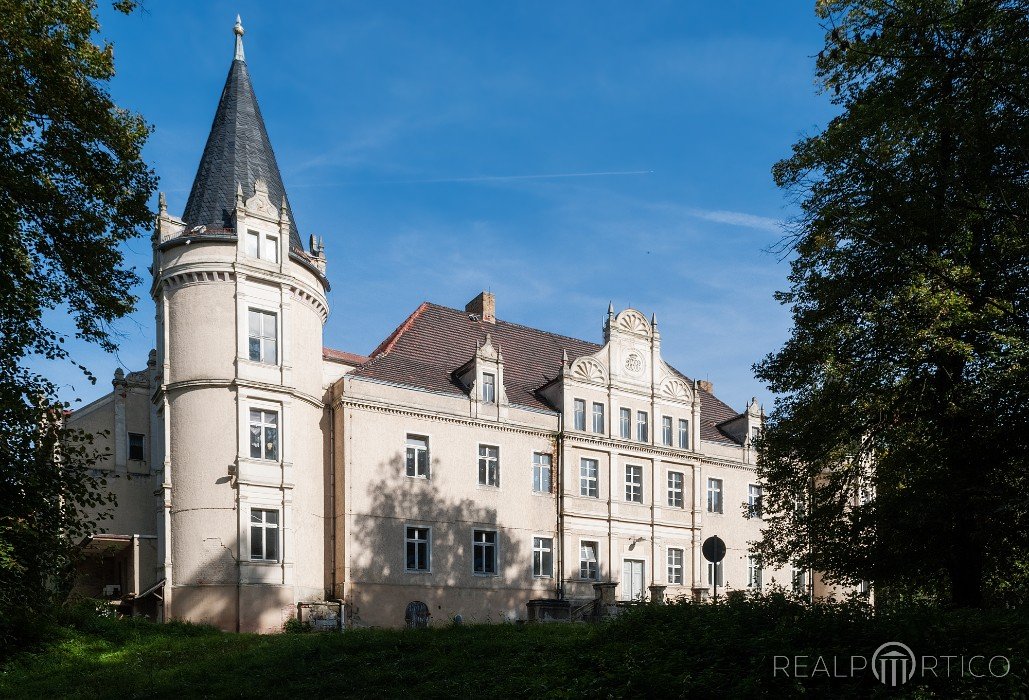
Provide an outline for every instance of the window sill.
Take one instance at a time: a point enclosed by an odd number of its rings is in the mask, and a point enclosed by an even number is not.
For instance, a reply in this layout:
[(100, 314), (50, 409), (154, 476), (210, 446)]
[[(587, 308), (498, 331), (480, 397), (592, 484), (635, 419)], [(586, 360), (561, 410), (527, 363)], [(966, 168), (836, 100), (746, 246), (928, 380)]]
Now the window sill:
[(429, 575), (432, 573), (431, 570), (411, 570), (405, 569), (404, 573), (412, 575)]
[(473, 576), (480, 578), (495, 578), (500, 575), (497, 573), (487, 573), (473, 572)]
[(270, 566), (276, 566), (281, 565), (282, 561), (277, 560), (251, 559), (246, 562), (253, 565)]
[(497, 491), (501, 490), (499, 485), (494, 485), (478, 483), (477, 488), (481, 490)]

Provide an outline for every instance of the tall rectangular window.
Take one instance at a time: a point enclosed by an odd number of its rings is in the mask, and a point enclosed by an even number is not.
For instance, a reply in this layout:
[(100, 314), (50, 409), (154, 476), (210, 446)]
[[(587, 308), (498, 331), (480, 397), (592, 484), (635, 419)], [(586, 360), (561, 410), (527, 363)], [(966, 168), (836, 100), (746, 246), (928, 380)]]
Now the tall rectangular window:
[(580, 495), (595, 498), (599, 497), (598, 478), (599, 467), (596, 459), (581, 458), (580, 467)]
[(685, 419), (680, 419), (678, 422), (679, 444), (679, 448), (684, 449), (689, 449), (689, 421)]
[(624, 439), (631, 439), (631, 411), (627, 408), (620, 408), (620, 437)]
[(498, 569), (497, 564), (497, 532), (492, 530), (473, 530), (473, 573), (481, 575), (495, 575)]
[(649, 420), (648, 413), (643, 411), (637, 411), (637, 440), (641, 442), (649, 442)]
[(496, 400), (496, 376), (491, 373), (483, 373), (482, 400), (485, 404), (493, 404)]
[(533, 537), (533, 577), (553, 577), (553, 538)]
[(599, 574), (598, 553), (599, 549), (597, 541), (582, 541), (580, 544), (580, 578), (591, 580), (599, 580)]
[(713, 586), (717, 584), (719, 586), (724, 586), (723, 573), (723, 562), (714, 563), (710, 562), (707, 563), (708, 579), (708, 585)]
[(760, 436), (760, 427), (754, 425), (751, 429), (751, 437), (752, 441), (757, 440)]
[(592, 412), (593, 432), (599, 434), (604, 434), (606, 429), (605, 422), (605, 408), (603, 403), (594, 402), (592, 405)]
[(707, 483), (707, 512), (714, 513), (723, 513), (723, 483), (721, 479), (708, 478)]
[(131, 460), (145, 460), (145, 435), (136, 433), (128, 433), (128, 458)]
[(748, 515), (751, 517), (762, 518), (762, 487), (757, 485), (752, 484), (748, 486)]
[(669, 548), (667, 552), (668, 584), (673, 585), (681, 585), (683, 581), (684, 550), (680, 548)]
[(574, 430), (586, 431), (586, 415), (585, 400), (579, 399), (574, 399)]
[(551, 481), (552, 459), (551, 454), (539, 453), (534, 453), (533, 458), (533, 489), (535, 492), (548, 493), (551, 491)]
[(251, 509), (250, 528), (250, 559), (256, 561), (279, 561), (279, 511), (271, 509)]
[(249, 352), (249, 360), (270, 364), (277, 364), (277, 317), (275, 313), (254, 309), (249, 309), (249, 330), (248, 334)]
[(673, 446), (673, 422), (671, 416), (662, 416), (662, 441), (665, 446)]
[(643, 503), (643, 466), (626, 465), (625, 470), (625, 501)]
[(260, 409), (250, 409), (249, 427), (250, 431), (250, 457), (255, 459), (278, 460), (279, 446), (278, 412)]
[(430, 571), (431, 554), (430, 529), (426, 527), (407, 526), (405, 536), (405, 570), (409, 572), (426, 572)]
[(260, 234), (257, 232), (252, 230), (247, 232), (246, 241), (246, 255), (253, 258), (259, 257), (260, 241)]
[(412, 435), (407, 435), (406, 452), (406, 475), (410, 477), (428, 478), (429, 474), (429, 461), (428, 438), (424, 436)]
[(684, 508), (684, 474), (681, 472), (669, 471), (667, 476), (668, 496), (668, 505), (671, 507), (680, 508)]
[(748, 557), (748, 587), (759, 589), (762, 587), (762, 569), (758, 557), (752, 555)]
[(791, 580), (794, 593), (801, 594), (806, 594), (808, 591), (808, 581), (807, 570), (795, 565), (791, 567)]
[(479, 451), (478, 472), (479, 484), (500, 487), (499, 464), (499, 448), (495, 446), (479, 445)]

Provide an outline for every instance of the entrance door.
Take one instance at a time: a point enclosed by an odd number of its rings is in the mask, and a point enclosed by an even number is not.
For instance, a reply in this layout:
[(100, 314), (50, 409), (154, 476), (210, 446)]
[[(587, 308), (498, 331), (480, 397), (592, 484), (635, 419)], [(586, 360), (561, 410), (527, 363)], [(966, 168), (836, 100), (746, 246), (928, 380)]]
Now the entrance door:
[(644, 595), (644, 561), (640, 560), (624, 560), (623, 564), (622, 589), (622, 596), (624, 600), (642, 600)]

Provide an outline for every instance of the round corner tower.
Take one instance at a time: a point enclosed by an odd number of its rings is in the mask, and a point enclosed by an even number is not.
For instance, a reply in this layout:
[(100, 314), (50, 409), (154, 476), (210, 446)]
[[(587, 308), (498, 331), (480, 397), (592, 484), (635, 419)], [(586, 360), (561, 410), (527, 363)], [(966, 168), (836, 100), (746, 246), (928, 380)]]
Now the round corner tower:
[(243, 56), (242, 25), (236, 20), (235, 54), (182, 218), (170, 216), (162, 193), (155, 235), (152, 295), (156, 303), (159, 390), (157, 396), (164, 474), (159, 542), (164, 570), (164, 619), (185, 619), (243, 631), (278, 631), (299, 601), (325, 599), (325, 517), (326, 469), (323, 449), (322, 332), (328, 311), (323, 244), (312, 236), (310, 251), (303, 249)]

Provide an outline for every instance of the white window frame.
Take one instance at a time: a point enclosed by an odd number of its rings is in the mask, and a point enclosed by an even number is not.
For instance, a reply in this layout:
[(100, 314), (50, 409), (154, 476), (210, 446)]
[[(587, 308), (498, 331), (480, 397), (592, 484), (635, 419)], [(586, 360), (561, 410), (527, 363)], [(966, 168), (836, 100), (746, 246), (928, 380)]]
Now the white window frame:
[[(428, 479), (430, 475), (429, 446), (429, 436), (411, 433), (407, 433), (405, 447), (405, 472), (407, 477), (414, 478)], [(424, 446), (420, 446), (411, 442), (420, 440), (424, 442)], [(419, 463), (419, 454), (424, 454), (424, 463)], [(412, 451), (414, 455), (413, 466), (412, 463)]]
[[(545, 536), (533, 536), (533, 578), (553, 578), (554, 572), (554, 538)], [(547, 561), (549, 555), (549, 565), (544, 567)]]
[[(677, 470), (668, 470), (666, 479), (668, 496), (667, 505), (674, 508), (685, 508), (685, 473)], [(678, 485), (674, 484), (676, 475), (678, 478)]]
[(747, 587), (761, 590), (763, 581), (762, 568), (756, 555), (749, 555), (747, 558), (748, 565), (747, 580)]
[(497, 375), (489, 372), (483, 372), (482, 377), (482, 402), (486, 404), (496, 404)]
[[(580, 496), (592, 498), (599, 498), (599, 459), (580, 457)], [(593, 472), (590, 476), (587, 463), (592, 463)]]
[(689, 449), (689, 419), (679, 419), (678, 423), (679, 435), (679, 449)]
[[(282, 509), (275, 507), (253, 507), (249, 509), (248, 530), (249, 560), (253, 562), (270, 563), (279, 563), (282, 559)], [(273, 533), (276, 552), (274, 557), (268, 557), (269, 532)], [(260, 532), (260, 556), (254, 556), (255, 530)], [(266, 517), (269, 513), (274, 513), (276, 522), (271, 524)], [(261, 521), (256, 523), (252, 520), (257, 512), (262, 514)]]
[[(263, 461), (278, 462), (282, 459), (282, 410), (260, 406), (249, 406), (247, 415), (248, 423), (247, 441), (249, 458)], [(267, 457), (267, 446), (269, 442), (266, 431), (270, 428), (275, 430), (274, 447), (275, 453), (273, 457)], [(255, 426), (259, 429), (260, 442), (258, 448), (260, 453), (257, 457), (253, 455), (252, 430)], [(275, 418), (274, 422), (267, 422), (266, 415), (273, 415)], [(254, 416), (255, 412), (259, 414), (256, 421)]]
[[(499, 576), (499, 535), (498, 530), (485, 528), (473, 528), (472, 533), (472, 571), (474, 576)], [(483, 571), (476, 571), (476, 550), (483, 549)], [(493, 535), (493, 542), (477, 542), (477, 536), (480, 533)], [(492, 564), (493, 572), (487, 571), (485, 553), (492, 551)]]
[(622, 407), (619, 412), (620, 424), (620, 437), (629, 441), (632, 437), (632, 412), (630, 408)]
[(760, 519), (763, 517), (763, 489), (760, 485), (754, 484), (748, 484), (748, 517)]
[(644, 468), (640, 465), (631, 465), (627, 464), (625, 467), (625, 500), (628, 502), (643, 504), (643, 490)]
[[(478, 485), (496, 488), (500, 488), (500, 447), (497, 445), (479, 443), (478, 448)], [(490, 466), (490, 460), (494, 463), (494, 469), (491, 473)], [(488, 450), (495, 450), (495, 456), (490, 456)], [(482, 454), (485, 448), (487, 454)], [(489, 478), (495, 475), (495, 480)]]
[[(128, 432), (127, 435), (127, 454), (129, 460), (140, 461), (146, 461), (146, 435), (142, 433)], [(138, 437), (140, 444), (140, 457), (132, 457), (133, 437)]]
[(791, 587), (794, 593), (806, 595), (808, 592), (809, 583), (808, 578), (808, 569), (800, 567), (791, 564), (790, 574), (791, 572)]
[[(600, 548), (598, 540), (587, 540), (579, 539), (579, 578), (582, 580), (599, 581), (601, 576), (600, 559)], [(587, 545), (592, 546), (593, 560), (584, 557)], [(592, 567), (592, 575), (589, 574)]]
[(720, 587), (724, 587), (724, 558), (722, 561), (715, 563), (711, 562), (707, 562), (707, 570), (708, 586), (710, 587), (715, 585), (715, 576), (717, 573), (717, 585)]
[(637, 442), (649, 443), (649, 413), (645, 411), (637, 411), (637, 421), (636, 425), (637, 429)]
[(720, 514), (724, 513), (724, 480), (719, 478), (709, 477), (707, 480), (707, 512)]
[(670, 447), (673, 446), (673, 420), (671, 416), (662, 416), (662, 436), (663, 444)]
[(279, 252), (278, 239), (278, 235), (273, 233), (261, 232), (251, 229), (247, 230), (245, 251), (248, 257), (250, 257), (263, 260), (267, 262), (278, 263)]
[[(431, 573), (432, 551), (432, 526), (407, 523), (404, 526), (404, 569), (406, 573), (411, 573), (420, 574)], [(422, 543), (425, 547), (425, 558), (424, 567), (409, 568), (408, 548), (413, 545), (417, 548)], [(425, 539), (411, 538), (411, 530), (425, 531)], [(416, 548), (416, 559), (418, 559)]]
[(670, 585), (683, 585), (684, 580), (685, 558), (685, 549), (680, 547), (669, 547), (667, 550), (667, 583)]
[(593, 432), (597, 434), (604, 434), (606, 429), (605, 405), (600, 402), (592, 402), (592, 412), (591, 410)]
[(551, 453), (533, 452), (533, 491), (536, 493), (552, 493), (552, 481), (553, 461)]
[[(248, 307), (247, 320), (247, 359), (251, 361), (271, 365), (278, 365), (280, 353), (279, 332), (279, 312), (257, 307)], [(255, 314), (261, 327), (255, 330), (253, 322)], [(272, 329), (270, 336), (267, 324), (270, 316)], [(256, 357), (252, 346), (255, 340), (257, 344), (257, 350)]]
[(579, 431), (586, 431), (586, 403), (585, 399), (573, 398), (573, 429)]

